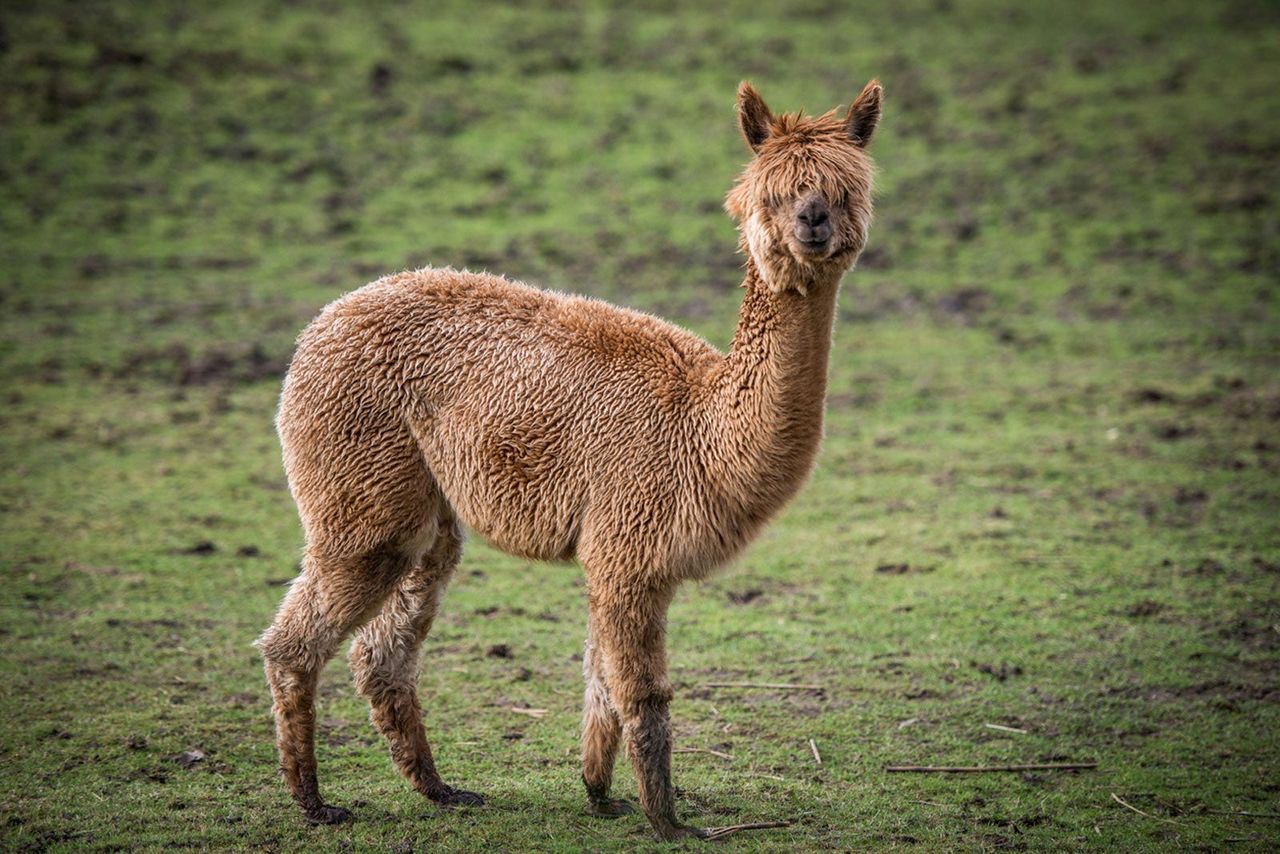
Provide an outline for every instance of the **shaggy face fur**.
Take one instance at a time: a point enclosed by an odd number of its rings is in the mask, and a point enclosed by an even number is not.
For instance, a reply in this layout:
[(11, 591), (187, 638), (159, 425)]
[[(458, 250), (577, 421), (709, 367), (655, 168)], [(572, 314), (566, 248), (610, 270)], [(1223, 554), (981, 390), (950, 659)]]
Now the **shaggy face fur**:
[(264, 655), (284, 779), (310, 822), (337, 822), (351, 815), (320, 798), (314, 754), (314, 702), (319, 672), (345, 637), (357, 633), (349, 658), (359, 692), (370, 701), (373, 723), (387, 737), (395, 765), (421, 793), (440, 804), (481, 803), (480, 796), (452, 788), (440, 779), (425, 732), (416, 690), (417, 654), (462, 551), (463, 524), (513, 554), (549, 560), (578, 559), (586, 574), (589, 616), (584, 670), (583, 777), (592, 814), (615, 817), (631, 807), (609, 795), (616, 751), (624, 744), (635, 768), (642, 809), (661, 839), (706, 835), (677, 821), (671, 779), (665, 632), (667, 606), (680, 582), (705, 575), (737, 554), (803, 484), (819, 447), (837, 284), (864, 245), (870, 219), (871, 165), (864, 151), (880, 115), (880, 87), (872, 82), (845, 117), (774, 116), (747, 84), (739, 92), (739, 123), (756, 156), (728, 197), (727, 208), (740, 222), (747, 263), (739, 325), (728, 354), (659, 319), (597, 301), (544, 292), (496, 276), (430, 269), (391, 275), (330, 304), (301, 336), (283, 389), (277, 422), (287, 474), (307, 538), (302, 570), (258, 645)]
[[(834, 110), (813, 119), (797, 113), (773, 116), (757, 92), (744, 82), (739, 92), (739, 111), (742, 134), (757, 156), (744, 171), (726, 199), (726, 209), (740, 225), (743, 246), (770, 289), (796, 288), (804, 293), (812, 281), (830, 278), (831, 270), (848, 270), (865, 245), (871, 220), (872, 165), (865, 152), (880, 117), (882, 90), (876, 81), (869, 83), (843, 119)], [(815, 237), (814, 218), (823, 218), (828, 226), (826, 240), (805, 239)]]

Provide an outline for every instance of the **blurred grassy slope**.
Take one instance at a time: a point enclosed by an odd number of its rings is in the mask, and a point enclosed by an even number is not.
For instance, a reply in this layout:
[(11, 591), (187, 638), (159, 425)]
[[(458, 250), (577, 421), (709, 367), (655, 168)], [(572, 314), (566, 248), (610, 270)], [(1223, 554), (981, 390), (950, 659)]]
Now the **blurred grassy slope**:
[[(1271, 3), (929, 3), (850, 9), (844, 4), (607, 7), (593, 4), (453, 5), (13, 4), (0, 11), (0, 569), (0, 807), (5, 847), (547, 847), (630, 848), (645, 838), (641, 823), (595, 824), (582, 819), (573, 755), (583, 604), (576, 569), (526, 566), (474, 542), (426, 653), (423, 684), (448, 777), (493, 795), (488, 810), (438, 816), (395, 778), (338, 663), (321, 709), (323, 783), (335, 803), (363, 802), (350, 829), (302, 829), (274, 776), (268, 706), (250, 639), (267, 623), (301, 544), (270, 425), (275, 394), (296, 332), (327, 300), (385, 272), (426, 264), (484, 268), (658, 312), (726, 345), (732, 332), (741, 263), (720, 200), (746, 156), (731, 111), (736, 82), (749, 77), (777, 110), (845, 104), (872, 75), (887, 86), (886, 117), (873, 147), (881, 166), (873, 244), (841, 294), (826, 448), (810, 488), (733, 571), (683, 594), (672, 611), (671, 644), (679, 743), (732, 753), (676, 756), (683, 813), (705, 823), (799, 816), (796, 829), (734, 839), (741, 848), (1221, 846), (1230, 838), (1265, 851), (1275, 823), (1211, 810), (1276, 812), (1280, 556), (1278, 463), (1280, 187), (1280, 19)], [(884, 763), (1014, 761), (1099, 758), (1096, 774), (907, 779), (881, 773)], [(705, 689), (716, 678), (824, 683), (820, 694)], [(1110, 801), (1111, 792), (1181, 825), (1143, 819)], [(513, 704), (552, 710), (541, 722), (507, 712)], [(171, 757), (198, 747), (207, 759), (186, 769)]]

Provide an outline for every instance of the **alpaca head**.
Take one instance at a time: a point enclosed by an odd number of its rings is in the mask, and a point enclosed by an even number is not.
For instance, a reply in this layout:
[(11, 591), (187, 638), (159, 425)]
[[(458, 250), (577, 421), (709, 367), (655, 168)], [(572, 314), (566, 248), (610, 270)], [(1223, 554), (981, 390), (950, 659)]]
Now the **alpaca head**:
[(866, 85), (845, 116), (837, 116), (835, 109), (818, 117), (806, 117), (801, 113), (774, 115), (750, 84), (743, 82), (738, 91), (738, 111), (741, 133), (755, 154), (726, 198), (726, 209), (739, 224), (744, 251), (750, 256), (765, 284), (777, 293), (790, 288), (805, 294), (807, 286), (819, 281), (836, 281), (855, 261), (865, 244), (871, 217), (872, 164), (866, 150), (881, 116), (882, 88), (876, 80)]

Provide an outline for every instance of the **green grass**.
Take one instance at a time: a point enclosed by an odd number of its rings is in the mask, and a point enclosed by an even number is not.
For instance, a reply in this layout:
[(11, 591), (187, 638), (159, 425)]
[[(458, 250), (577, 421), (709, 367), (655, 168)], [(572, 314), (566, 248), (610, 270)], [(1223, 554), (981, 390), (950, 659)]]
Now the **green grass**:
[[(1273, 850), (1280, 835), (1280, 433), (1280, 215), (1279, 15), (1272, 3), (893, 3), (853, 12), (843, 4), (611, 7), (571, 2), (476, 10), (465, 4), (213, 4), (23, 4), (0, 11), (0, 742), (0, 847), (7, 849), (628, 850), (652, 846), (643, 821), (587, 819), (575, 760), (585, 602), (578, 568), (525, 564), (473, 541), (425, 652), (420, 683), (445, 777), (489, 796), (486, 809), (439, 813), (397, 777), (340, 660), (326, 672), (319, 715), (322, 787), (359, 820), (339, 828), (305, 828), (276, 776), (269, 705), (252, 639), (268, 624), (302, 544), (271, 429), (275, 394), (296, 333), (325, 302), (385, 272), (427, 264), (484, 268), (658, 312), (726, 345), (735, 321), (740, 259), (720, 201), (746, 156), (731, 109), (736, 82), (750, 77), (776, 110), (846, 104), (873, 75), (885, 84), (877, 217), (869, 252), (840, 295), (826, 443), (811, 485), (736, 566), (677, 597), (669, 626), (677, 745), (724, 751), (675, 755), (680, 814), (704, 825), (793, 817), (793, 827), (733, 837), (731, 850)], [(1017, 763), (1096, 759), (1097, 771), (952, 776), (886, 774), (885, 765)], [(818, 683), (822, 692), (706, 688), (715, 680)], [(540, 720), (509, 712), (515, 705), (548, 709)], [(623, 765), (617, 788), (635, 796)]]

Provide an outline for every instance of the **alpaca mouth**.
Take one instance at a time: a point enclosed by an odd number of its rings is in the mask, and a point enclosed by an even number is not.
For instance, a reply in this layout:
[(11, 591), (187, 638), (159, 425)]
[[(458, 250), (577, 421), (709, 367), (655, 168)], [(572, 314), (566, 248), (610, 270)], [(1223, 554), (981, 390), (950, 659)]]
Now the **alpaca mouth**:
[(820, 240), (800, 240), (799, 243), (805, 255), (814, 258), (821, 258), (827, 256), (830, 246), (830, 241), (825, 238)]

